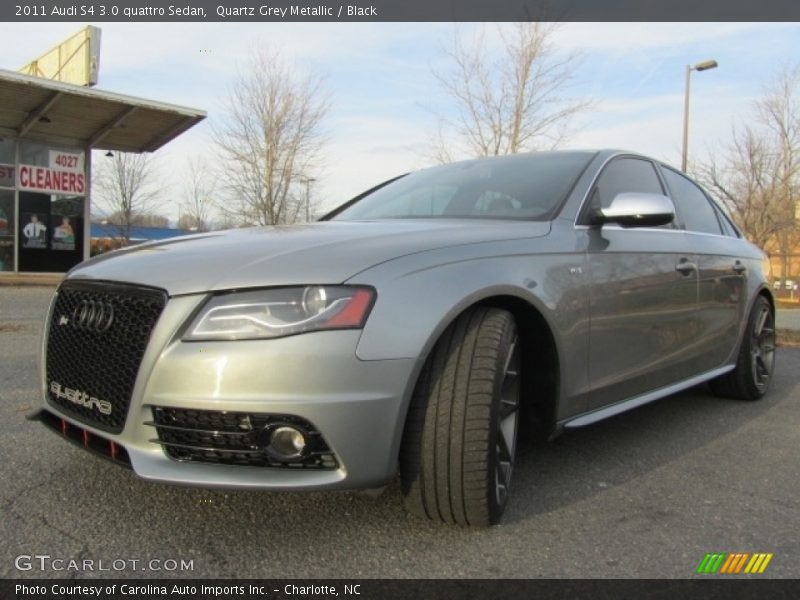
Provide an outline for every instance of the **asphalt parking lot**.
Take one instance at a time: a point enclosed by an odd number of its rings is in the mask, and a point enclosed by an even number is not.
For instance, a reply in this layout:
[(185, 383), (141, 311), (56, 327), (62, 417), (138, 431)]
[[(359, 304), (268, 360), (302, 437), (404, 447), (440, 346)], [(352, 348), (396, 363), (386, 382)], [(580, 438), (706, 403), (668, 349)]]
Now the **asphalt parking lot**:
[(700, 387), (545, 443), (522, 446), (505, 523), (489, 530), (473, 530), (432, 524), (404, 514), (397, 483), (376, 499), (355, 493), (274, 494), (231, 491), (211, 491), (152, 484), (64, 442), (41, 425), (24, 419), (37, 394), (37, 342), (51, 288), (0, 287), (0, 533), (0, 577), (116, 576), (162, 577), (164, 572), (131, 570), (114, 573), (17, 572), (15, 556), (41, 554), (68, 559), (176, 559), (193, 560), (194, 571), (174, 574), (188, 577), (341, 578), (370, 577), (691, 577), (706, 552), (767, 552), (775, 554), (763, 577), (800, 577), (800, 353), (800, 349), (780, 348), (772, 391), (762, 402), (748, 403), (717, 399)]

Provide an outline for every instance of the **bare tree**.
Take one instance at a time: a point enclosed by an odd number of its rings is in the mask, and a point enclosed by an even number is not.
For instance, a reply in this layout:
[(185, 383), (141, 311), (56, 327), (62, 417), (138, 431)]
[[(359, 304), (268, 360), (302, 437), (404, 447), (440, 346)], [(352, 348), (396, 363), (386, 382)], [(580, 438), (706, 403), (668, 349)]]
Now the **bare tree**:
[(214, 229), (231, 229), (235, 228), (240, 225), (241, 225), (241, 221), (233, 218), (233, 215), (229, 212), (222, 212), (217, 219), (214, 224)]
[(784, 212), (776, 181), (777, 158), (760, 132), (749, 126), (741, 128), (733, 128), (731, 142), (719, 157), (711, 157), (707, 163), (698, 167), (698, 178), (725, 203), (734, 219), (750, 240), (764, 248), (786, 224)]
[(734, 127), (731, 144), (717, 156), (713, 156), (698, 168), (698, 177), (726, 203), (733, 217), (751, 240), (762, 247), (776, 249), (783, 257), (782, 277), (786, 279), (788, 272), (788, 257), (798, 240), (797, 207), (800, 200), (800, 63), (784, 68), (765, 88), (763, 95), (755, 101), (752, 116), (746, 126)]
[(773, 141), (775, 152), (777, 156), (777, 193), (783, 225), (776, 233), (775, 243), (781, 258), (781, 276), (784, 280), (790, 277), (790, 254), (796, 249), (799, 238), (798, 231), (797, 209), (800, 202), (800, 63), (785, 66), (767, 88), (765, 96), (758, 104), (759, 116)]
[(131, 224), (135, 226), (165, 228), (169, 227), (169, 218), (164, 215), (151, 212), (146, 212), (142, 213), (139, 213), (132, 218)]
[(230, 92), (224, 124), (214, 131), (214, 139), (226, 168), (224, 182), (230, 201), (221, 210), (239, 223), (265, 225), (291, 223), (301, 220), (305, 214), (305, 181), (313, 178), (312, 174), (317, 167), (322, 143), (321, 124), (329, 109), (329, 101), (320, 79), (312, 75), (296, 76), (296, 69), (285, 62), (275, 53), (261, 49), (253, 55), (245, 72), (241, 74)]
[(449, 162), (455, 153), (482, 156), (506, 154), (529, 150), (552, 149), (557, 147), (569, 136), (572, 118), (592, 105), (589, 101), (564, 97), (577, 65), (577, 54), (558, 54), (552, 40), (558, 25), (539, 22), (521, 22), (501, 27), (502, 53), (492, 58), (485, 45), (485, 29), (481, 29), (475, 38), (467, 43), (457, 29), (454, 35), (453, 47), (447, 52), (453, 69), (433, 73), (453, 103), (453, 116), (440, 116), (439, 132), (434, 144), (434, 158), (441, 162)]
[(180, 205), (181, 213), (179, 220), (179, 227), (201, 232), (209, 230), (216, 200), (216, 178), (202, 159), (192, 156), (188, 161), (183, 180), (183, 198)]
[(109, 215), (108, 221), (119, 229), (119, 236), (126, 244), (130, 239), (131, 228), (148, 215), (152, 215), (161, 203), (161, 187), (153, 156), (149, 154), (138, 154), (117, 152), (99, 165), (95, 179), (99, 203)]

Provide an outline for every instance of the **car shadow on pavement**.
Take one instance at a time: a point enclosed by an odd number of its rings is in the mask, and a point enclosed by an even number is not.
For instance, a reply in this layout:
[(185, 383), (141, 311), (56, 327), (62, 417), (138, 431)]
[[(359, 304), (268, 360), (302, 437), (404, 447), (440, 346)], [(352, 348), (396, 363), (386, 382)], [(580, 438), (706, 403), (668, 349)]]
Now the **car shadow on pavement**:
[[(795, 399), (795, 382), (787, 367), (763, 402), (750, 403), (716, 398), (704, 387), (695, 388), (586, 428), (569, 431), (552, 442), (521, 442), (509, 507), (501, 527), (479, 530), (439, 524), (405, 514), (397, 480), (378, 498), (347, 492), (273, 493), (253, 491), (209, 490), (148, 483), (131, 473), (70, 446), (35, 423), (20, 421), (18, 428), (4, 437), (1, 447), (15, 476), (5, 478), (3, 513), (25, 531), (0, 551), (0, 562), (29, 547), (34, 540), (46, 540), (48, 553), (69, 552), (76, 547), (86, 556), (149, 556), (194, 558), (197, 571), (172, 575), (211, 577), (374, 577), (475, 576), (476, 567), (483, 576), (509, 576), (502, 567), (474, 559), (471, 566), (464, 562), (462, 551), (480, 553), (480, 545), (492, 540), (505, 546), (526, 545), (529, 535), (558, 528), (557, 514), (571, 518), (568, 508), (621, 485), (626, 493), (638, 494), (636, 479), (706, 451), (718, 441), (743, 435), (740, 430)], [(157, 577), (163, 573), (135, 573), (136, 577)], [(791, 363), (799, 363), (800, 351), (793, 351)], [(3, 567), (0, 576), (14, 576)], [(702, 476), (689, 471), (686, 478)]]
[(505, 519), (506, 523), (523, 520), (579, 502), (682, 459), (692, 453), (703, 452), (717, 440), (753, 423), (757, 419), (791, 397), (794, 390), (787, 377), (775, 383), (765, 399), (754, 402), (715, 397), (707, 385), (701, 385), (589, 426), (568, 430), (551, 442), (525, 440), (518, 451), (513, 494)]

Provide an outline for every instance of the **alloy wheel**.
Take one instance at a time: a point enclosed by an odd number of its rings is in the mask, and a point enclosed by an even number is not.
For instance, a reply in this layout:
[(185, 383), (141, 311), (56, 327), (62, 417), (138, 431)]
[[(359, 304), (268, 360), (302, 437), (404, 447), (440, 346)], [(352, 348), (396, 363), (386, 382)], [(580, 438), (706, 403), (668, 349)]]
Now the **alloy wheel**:
[(751, 358), (753, 382), (758, 389), (762, 390), (766, 387), (773, 372), (775, 347), (774, 319), (770, 306), (765, 304), (761, 309), (755, 319), (751, 339)]
[(500, 408), (497, 423), (495, 454), (495, 490), (498, 506), (503, 506), (507, 499), (513, 469), (519, 417), (519, 365), (520, 361), (518, 344), (516, 337), (511, 343), (504, 367), (500, 398)]

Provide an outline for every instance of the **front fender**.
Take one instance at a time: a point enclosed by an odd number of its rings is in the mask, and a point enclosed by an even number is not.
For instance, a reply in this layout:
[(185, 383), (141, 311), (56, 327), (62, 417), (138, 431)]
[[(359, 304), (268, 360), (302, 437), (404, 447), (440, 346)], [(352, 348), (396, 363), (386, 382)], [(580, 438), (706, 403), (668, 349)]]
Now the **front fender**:
[(500, 296), (519, 298), (540, 314), (552, 332), (559, 357), (568, 357), (561, 364), (562, 400), (581, 398), (588, 388), (586, 367), (589, 315), (585, 253), (580, 248), (566, 248), (569, 236), (546, 237), (477, 244), (433, 251), (401, 258), (379, 265), (352, 278), (348, 283), (373, 285), (377, 290), (378, 297), (358, 344), (357, 355), (362, 360), (414, 358), (422, 363), (444, 330), (466, 309), (489, 298)]

